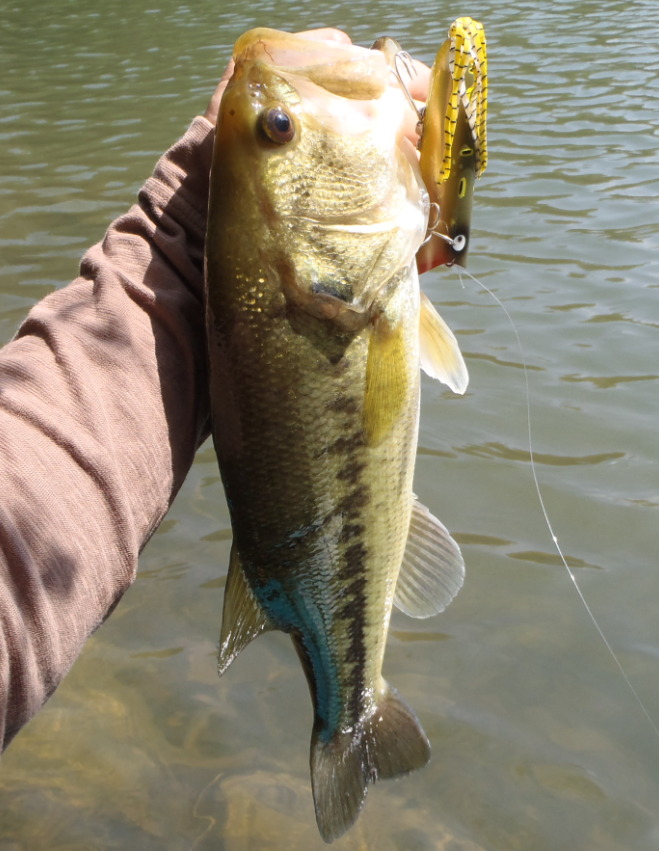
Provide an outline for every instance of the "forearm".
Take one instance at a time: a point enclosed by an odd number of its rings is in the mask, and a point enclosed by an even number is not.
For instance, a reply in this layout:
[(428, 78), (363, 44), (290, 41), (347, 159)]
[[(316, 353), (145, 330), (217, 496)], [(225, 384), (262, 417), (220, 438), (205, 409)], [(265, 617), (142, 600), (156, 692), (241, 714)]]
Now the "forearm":
[(162, 159), (140, 193), (139, 204), (111, 225), (103, 241), (89, 250), (82, 261), (80, 278), (35, 306), (14, 340), (0, 352), (0, 703), (0, 742), (6, 744), (58, 685), (91, 632), (101, 623), (135, 577), (138, 554), (164, 515), (190, 467), (197, 447), (209, 432), (203, 300), (203, 256), (212, 136), (211, 124), (198, 117), (184, 137)]

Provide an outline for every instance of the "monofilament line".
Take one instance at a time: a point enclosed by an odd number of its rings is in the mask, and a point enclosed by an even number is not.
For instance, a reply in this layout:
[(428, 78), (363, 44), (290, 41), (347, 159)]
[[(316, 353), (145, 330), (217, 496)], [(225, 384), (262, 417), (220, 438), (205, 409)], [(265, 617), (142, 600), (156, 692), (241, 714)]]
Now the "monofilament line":
[(487, 292), (503, 310), (512, 328), (516, 338), (523, 367), (526, 393), (527, 425), (530, 461), (534, 484), (544, 518), (556, 550), (590, 618), (639, 706), (658, 739), (659, 730), (652, 719), (636, 690), (629, 679), (621, 663), (599, 625), (578, 584), (575, 576), (565, 558), (549, 518), (542, 495), (535, 467), (532, 444), (531, 411), (528, 372), (520, 337), (514, 322), (507, 309), (497, 296), (485, 285), (464, 269), (458, 272), (462, 286), (462, 272)]

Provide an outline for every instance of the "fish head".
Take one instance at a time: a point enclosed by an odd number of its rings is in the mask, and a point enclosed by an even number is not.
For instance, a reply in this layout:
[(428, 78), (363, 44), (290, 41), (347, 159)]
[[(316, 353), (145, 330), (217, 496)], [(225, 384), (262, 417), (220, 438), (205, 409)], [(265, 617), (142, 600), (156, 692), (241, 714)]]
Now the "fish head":
[(213, 195), (221, 195), (224, 213), (253, 237), (252, 251), (259, 254), (265, 278), (277, 282), (288, 301), (319, 318), (332, 320), (347, 330), (366, 325), (378, 294), (412, 263), (426, 232), (429, 204), (413, 147), (404, 136), (405, 100), (381, 53), (349, 45), (315, 41), (262, 28), (244, 35), (235, 46), (235, 72), (220, 105), (213, 169), (222, 172), (211, 191), (210, 240), (214, 236)]

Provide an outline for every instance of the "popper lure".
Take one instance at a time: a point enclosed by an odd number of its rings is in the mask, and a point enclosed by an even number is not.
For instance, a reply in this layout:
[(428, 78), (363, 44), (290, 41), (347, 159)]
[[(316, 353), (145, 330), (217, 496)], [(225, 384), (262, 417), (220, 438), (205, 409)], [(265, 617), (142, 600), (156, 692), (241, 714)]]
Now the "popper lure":
[(444, 264), (465, 266), (469, 240), (474, 181), (481, 176), (487, 166), (487, 149), (486, 126), (488, 85), (486, 43), (483, 25), (467, 16), (456, 20), (449, 29), (448, 38), (439, 49), (432, 70), (426, 107), (421, 119), (420, 166), (432, 207), (428, 239), (416, 255), (419, 273)]

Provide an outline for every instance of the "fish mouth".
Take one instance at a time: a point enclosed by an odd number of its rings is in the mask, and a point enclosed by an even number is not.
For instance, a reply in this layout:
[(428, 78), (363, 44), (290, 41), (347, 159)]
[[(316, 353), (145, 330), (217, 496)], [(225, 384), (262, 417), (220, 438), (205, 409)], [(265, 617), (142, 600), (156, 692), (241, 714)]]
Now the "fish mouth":
[(305, 79), (333, 94), (357, 100), (369, 100), (379, 98), (390, 84), (391, 76), (383, 56), (365, 48), (332, 40), (321, 41), (266, 28), (258, 28), (247, 32), (237, 41), (233, 51), (235, 63), (256, 61), (271, 67), (284, 78)]

